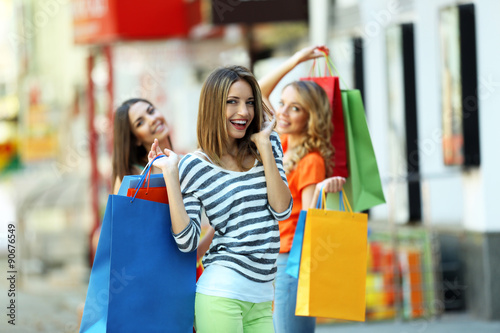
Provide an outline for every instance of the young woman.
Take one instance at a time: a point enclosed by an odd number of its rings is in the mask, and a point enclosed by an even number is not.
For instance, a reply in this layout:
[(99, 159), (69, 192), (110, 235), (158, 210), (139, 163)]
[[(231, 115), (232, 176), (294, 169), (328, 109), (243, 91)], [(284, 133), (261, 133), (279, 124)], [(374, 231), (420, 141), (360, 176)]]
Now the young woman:
[[(292, 277), (285, 272), (287, 262), (300, 212), (314, 206), (322, 186), (328, 191), (338, 191), (344, 182), (343, 178), (325, 178), (330, 176), (333, 168), (332, 159), (334, 152), (330, 140), (333, 129), (330, 103), (324, 90), (316, 83), (309, 81), (295, 81), (285, 86), (282, 92), (279, 105), (276, 109), (277, 121), (277, 130), (281, 136), (284, 153), (283, 163), (294, 204), (291, 216), (286, 220), (280, 222), (281, 246), (277, 264), (278, 268), (276, 280), (276, 294), (274, 306), (274, 324), (276, 332), (298, 332), (302, 333), (315, 332), (315, 318), (295, 316), (295, 310), (298, 280)], [(298, 52), (282, 65), (259, 81), (265, 101), (272, 108), (269, 102), (268, 97), (282, 78), (299, 63), (322, 56), (316, 47), (309, 47)]]
[[(249, 70), (240, 66), (217, 68), (211, 73), (205, 82), (201, 92), (197, 128), (199, 150), (182, 158), (179, 164), (179, 157), (169, 149), (163, 150), (167, 157), (156, 160), (153, 165), (161, 169), (165, 179), (169, 199), (173, 234), (181, 251), (191, 251), (196, 249), (200, 230), (200, 209), (204, 208), (210, 224), (216, 231), (203, 263), (206, 269), (198, 281), (195, 308), (195, 325), (198, 333), (211, 332), (273, 332), (272, 314), (273, 284), (276, 273), (276, 261), (279, 250), (279, 228), (277, 220), (284, 220), (291, 214), (292, 200), (282, 163), (282, 148), (278, 135), (273, 131), (275, 120), (265, 121), (265, 108), (257, 81)], [(150, 160), (163, 152), (155, 140), (149, 156)]]
[[(112, 164), (112, 184), (113, 194), (117, 194), (124, 176), (127, 175), (136, 175), (140, 174), (148, 162), (148, 154), (152, 144), (156, 138), (161, 146), (172, 150), (173, 147), (170, 136), (170, 130), (165, 118), (161, 112), (148, 100), (140, 98), (133, 98), (125, 101), (117, 108), (114, 117), (114, 130)], [(200, 243), (198, 253), (198, 257), (202, 257), (208, 248), (213, 234), (213, 229), (208, 228), (205, 235)], [(96, 252), (100, 231), (100, 227), (94, 233), (92, 244), (92, 250), (94, 254)], [(159, 170), (154, 170), (151, 172), (159, 172)]]
[(167, 123), (163, 115), (148, 100), (139, 98), (134, 98), (125, 101), (117, 108), (114, 118), (114, 135), (112, 160), (113, 172), (113, 193), (117, 193), (124, 176), (129, 175), (140, 174), (148, 162), (148, 152), (156, 137), (162, 146), (171, 150), (173, 149), (170, 137), (170, 131)]

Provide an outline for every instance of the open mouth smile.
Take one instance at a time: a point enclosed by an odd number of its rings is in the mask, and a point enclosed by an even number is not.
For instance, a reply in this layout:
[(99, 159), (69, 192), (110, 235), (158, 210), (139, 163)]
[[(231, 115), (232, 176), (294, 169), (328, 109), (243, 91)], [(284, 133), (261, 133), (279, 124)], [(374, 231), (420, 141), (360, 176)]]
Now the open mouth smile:
[(245, 130), (248, 122), (247, 120), (230, 120), (230, 122), (233, 126), (235, 129), (240, 130)]

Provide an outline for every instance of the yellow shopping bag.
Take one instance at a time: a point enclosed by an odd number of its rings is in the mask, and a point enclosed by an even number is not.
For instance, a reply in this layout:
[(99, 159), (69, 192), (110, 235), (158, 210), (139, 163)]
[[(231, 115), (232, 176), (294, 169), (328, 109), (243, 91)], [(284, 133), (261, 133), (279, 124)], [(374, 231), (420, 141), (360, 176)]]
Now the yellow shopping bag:
[(307, 213), (304, 235), (299, 276), (296, 309), (296, 315), (321, 317), (360, 321), (364, 321), (366, 306), (365, 298), (367, 259), (367, 214), (353, 213), (346, 196), (342, 192), (340, 206), (346, 206), (347, 211), (334, 211), (323, 209), (309, 209)]

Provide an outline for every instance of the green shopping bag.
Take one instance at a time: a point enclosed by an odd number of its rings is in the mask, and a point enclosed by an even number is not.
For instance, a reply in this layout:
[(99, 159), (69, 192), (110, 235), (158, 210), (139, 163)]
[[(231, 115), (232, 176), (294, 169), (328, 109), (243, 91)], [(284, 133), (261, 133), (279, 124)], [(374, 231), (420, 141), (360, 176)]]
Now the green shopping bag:
[[(375, 155), (367, 124), (363, 103), (359, 90), (354, 89), (352, 90), (341, 90), (345, 128), (347, 143), (347, 148), (349, 176), (346, 180), (343, 188), (345, 192), (354, 212), (362, 211), (386, 202), (383, 191)], [(327, 209), (333, 209), (338, 206), (338, 196), (334, 195), (328, 195), (326, 202)]]

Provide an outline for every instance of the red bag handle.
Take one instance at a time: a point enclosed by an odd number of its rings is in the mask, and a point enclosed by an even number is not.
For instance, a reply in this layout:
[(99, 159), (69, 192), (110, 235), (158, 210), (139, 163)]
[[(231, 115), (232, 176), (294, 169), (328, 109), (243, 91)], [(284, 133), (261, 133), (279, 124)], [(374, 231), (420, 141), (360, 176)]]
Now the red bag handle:
[[(333, 75), (333, 71), (335, 71), (345, 87), (348, 89), (348, 86), (343, 79), (340, 74), (333, 62), (333, 61), (329, 55), (329, 54), (328, 50), (323, 47), (318, 47), (317, 49), (321, 52), (323, 53), (325, 61), (325, 73), (329, 73), (331, 77), (335, 75)], [(314, 76), (312, 74), (316, 65), (316, 59), (314, 59), (309, 75), (310, 77)], [(318, 76), (323, 76), (320, 72)], [(327, 74), (323, 75), (327, 77)]]

